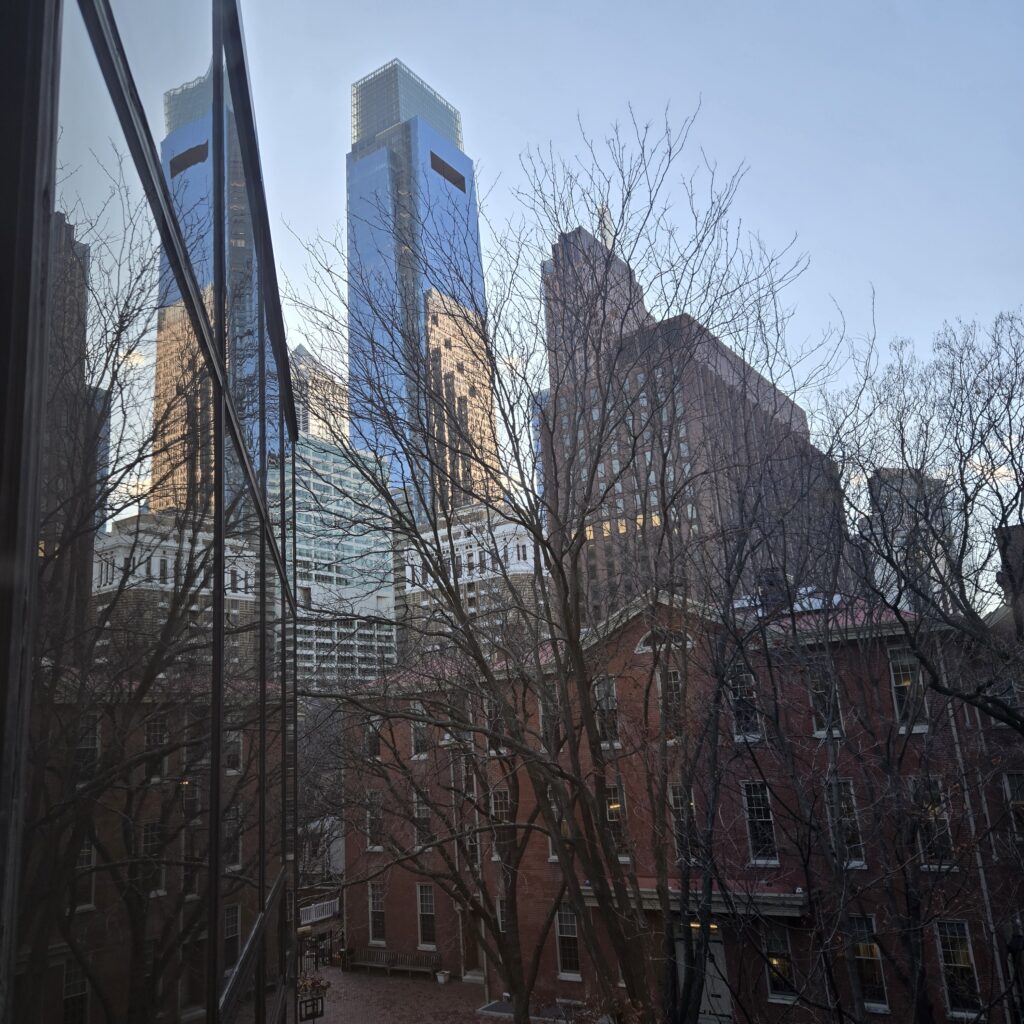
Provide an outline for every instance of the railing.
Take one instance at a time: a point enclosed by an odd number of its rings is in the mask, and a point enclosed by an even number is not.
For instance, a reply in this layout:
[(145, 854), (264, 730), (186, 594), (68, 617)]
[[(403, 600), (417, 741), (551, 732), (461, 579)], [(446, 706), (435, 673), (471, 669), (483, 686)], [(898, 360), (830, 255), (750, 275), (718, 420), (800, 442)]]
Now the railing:
[(306, 925), (337, 916), (340, 904), (338, 896), (332, 899), (323, 901), (299, 908), (300, 925)]

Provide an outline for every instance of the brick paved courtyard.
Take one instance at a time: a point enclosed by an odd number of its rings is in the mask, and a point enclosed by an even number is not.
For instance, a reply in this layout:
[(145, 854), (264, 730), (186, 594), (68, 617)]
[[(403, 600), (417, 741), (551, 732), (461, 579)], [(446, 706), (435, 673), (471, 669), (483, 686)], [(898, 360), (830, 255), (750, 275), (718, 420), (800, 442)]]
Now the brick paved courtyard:
[(480, 1024), (475, 1010), (486, 1002), (483, 985), (453, 981), (446, 985), (438, 985), (433, 978), (388, 976), (381, 972), (346, 971), (329, 967), (320, 971), (331, 984), (325, 1003), (325, 1024)]

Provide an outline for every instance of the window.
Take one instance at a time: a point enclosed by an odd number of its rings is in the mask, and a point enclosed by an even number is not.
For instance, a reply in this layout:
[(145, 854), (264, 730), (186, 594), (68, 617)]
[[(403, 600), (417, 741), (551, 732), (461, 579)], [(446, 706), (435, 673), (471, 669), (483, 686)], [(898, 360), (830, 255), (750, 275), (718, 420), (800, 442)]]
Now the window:
[(791, 1001), (796, 995), (793, 964), (788, 931), (784, 924), (768, 921), (763, 926), (764, 950), (767, 969), (767, 980), (769, 999)]
[(680, 671), (675, 669), (668, 669), (663, 671), (662, 680), (662, 691), (663, 717), (665, 733), (670, 737), (675, 736), (681, 724), (682, 698), (682, 680)]
[[(412, 756), (416, 758), (425, 758), (428, 750), (428, 724), (421, 720), (412, 720), (411, 725), (411, 744)], [(425, 708), (419, 703), (415, 703), (411, 709), (412, 714), (423, 718), (426, 714)]]
[(153, 780), (162, 778), (166, 773), (166, 755), (165, 750), (168, 740), (168, 731), (166, 715), (157, 715), (147, 720), (145, 726), (146, 772), (147, 778)]
[(496, 903), (497, 923), (499, 932), (504, 933), (507, 931), (508, 919), (508, 901), (506, 897), (502, 896), (497, 898)]
[(973, 1017), (980, 1011), (982, 1006), (967, 924), (962, 921), (939, 920), (936, 924), (944, 984), (949, 1012), (954, 1016)]
[(209, 734), (210, 710), (207, 705), (196, 705), (189, 708), (190, 729), (188, 745), (185, 756), (187, 765), (197, 765), (209, 763)]
[(368, 757), (379, 759), (381, 756), (381, 727), (382, 725), (380, 717), (372, 717), (369, 722), (366, 731), (366, 752)]
[(811, 663), (808, 669), (808, 684), (812, 710), (814, 735), (820, 737), (831, 735), (836, 736), (843, 734), (838, 702), (838, 694), (835, 679), (827, 662), (822, 660)]
[(162, 822), (148, 822), (143, 825), (141, 845), (140, 880), (140, 888), (142, 892), (151, 895), (162, 894), (165, 887), (165, 867), (162, 858), (165, 841), (165, 829)]
[(83, 969), (77, 961), (69, 959), (64, 962), (63, 995), (63, 1024), (86, 1024), (88, 1017), (88, 982)]
[(946, 804), (940, 780), (926, 775), (913, 781), (913, 791), (918, 842), (923, 865), (931, 867), (949, 865), (953, 858), (953, 844)]
[(907, 648), (891, 648), (888, 653), (889, 658), (896, 718), (901, 730), (923, 731), (927, 729), (927, 710), (924, 686), (920, 667), (917, 657)]
[(687, 798), (685, 787), (680, 784), (671, 784), (669, 789), (670, 807), (677, 861), (681, 861), (689, 855), (691, 846), (692, 830), (695, 826), (695, 807), (692, 794)]
[(434, 897), (434, 887), (430, 884), (417, 884), (417, 891), (419, 938), (419, 946), (433, 949), (436, 945), (436, 925)]
[(224, 931), (223, 935), (224, 955), (224, 966), (225, 970), (232, 968), (237, 963), (240, 950), (240, 922), (241, 914), (239, 905), (235, 904), (226, 906), (224, 912)]
[(577, 921), (575, 912), (568, 902), (561, 902), (557, 914), (557, 941), (558, 971), (560, 977), (568, 976), (574, 979), (578, 979), (580, 975), (580, 962)]
[[(547, 789), (547, 797), (553, 819), (555, 823), (555, 827), (563, 838), (568, 836), (568, 828), (560, 806), (550, 787)], [(557, 849), (554, 836), (549, 833), (548, 837), (549, 857), (549, 861), (558, 861), (558, 856)]]
[(454, 168), (431, 150), (430, 157), (431, 169), (435, 171), (456, 188), (465, 193), (466, 191), (466, 181), (465, 176), (460, 173)]
[(874, 918), (869, 916), (851, 916), (850, 921), (851, 938), (854, 962), (862, 999), (867, 1010), (888, 1010), (888, 1004), (880, 949), (875, 937)]
[(421, 794), (414, 794), (413, 811), (415, 838), (415, 842), (418, 847), (426, 847), (433, 843), (435, 838), (432, 827), (430, 806)]
[(186, 819), (192, 819), (198, 816), (203, 808), (203, 798), (204, 787), (202, 781), (195, 777), (182, 779), (180, 786), (183, 813)]
[(628, 859), (629, 853), (625, 824), (624, 792), (621, 784), (606, 785), (606, 817), (608, 830), (614, 847), (620, 859)]
[(368, 887), (369, 940), (373, 944), (385, 944), (385, 931), (384, 883), (380, 882), (369, 882)]
[(199, 895), (199, 871), (204, 859), (204, 854), (200, 849), (196, 829), (185, 826), (183, 830), (183, 854), (182, 887), (183, 895), (187, 897)]
[(748, 782), (743, 784), (744, 801), (750, 847), (751, 859), (754, 864), (778, 864), (778, 854), (768, 788), (765, 782)]
[(602, 743), (610, 745), (617, 744), (619, 739), (618, 728), (618, 711), (615, 681), (612, 677), (603, 676), (594, 681), (592, 688), (595, 715), (599, 737)]
[(83, 839), (79, 854), (76, 859), (70, 906), (72, 910), (91, 909), (95, 904), (94, 892), (95, 880), (95, 850), (91, 836), (86, 835)]
[(761, 728), (757, 702), (754, 675), (744, 672), (739, 672), (734, 674), (730, 682), (730, 701), (734, 722), (734, 736), (737, 741), (753, 742), (761, 739)]
[(491, 791), (491, 819), (495, 837), (495, 848), (492, 856), (498, 858), (498, 844), (511, 842), (514, 837), (515, 830), (511, 823), (512, 819), (511, 806), (509, 791), (503, 787)]
[(382, 792), (378, 791), (370, 791), (367, 798), (367, 820), (366, 825), (367, 849), (373, 851), (379, 851), (383, 849), (384, 837), (384, 821)]
[(1004, 778), (1012, 828), (1017, 840), (1024, 840), (1024, 773), (1007, 773)]
[(243, 751), (242, 744), (242, 731), (237, 729), (228, 729), (224, 735), (224, 765), (226, 771), (236, 773), (241, 771)]
[(864, 867), (865, 859), (864, 845), (859, 827), (853, 784), (851, 779), (839, 779), (835, 783), (830, 792), (829, 815), (834, 831), (834, 840), (837, 845), (836, 856), (848, 867)]
[(224, 813), (223, 824), (223, 845), (224, 867), (229, 870), (240, 870), (242, 859), (242, 828), (240, 807), (236, 804), (227, 808)]
[(100, 726), (98, 714), (90, 713), (82, 716), (78, 729), (78, 736), (74, 753), (74, 765), (75, 777), (79, 785), (92, 778), (96, 773), (99, 761), (100, 743), (99, 732)]
[(503, 719), (499, 702), (491, 697), (483, 697), (483, 706), (484, 726), (486, 730), (487, 752), (492, 755), (499, 755), (505, 752), (502, 743), (504, 734)]

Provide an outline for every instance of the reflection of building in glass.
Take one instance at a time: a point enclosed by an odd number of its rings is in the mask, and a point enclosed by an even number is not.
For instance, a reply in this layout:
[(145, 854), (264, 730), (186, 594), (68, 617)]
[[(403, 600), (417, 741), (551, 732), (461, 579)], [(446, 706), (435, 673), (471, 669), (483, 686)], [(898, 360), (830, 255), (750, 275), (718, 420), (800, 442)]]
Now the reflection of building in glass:
[(372, 482), (370, 455), (362, 467), (355, 465), (349, 455), (334, 442), (344, 414), (343, 391), (332, 374), (301, 345), (291, 353), (300, 436), (296, 449), (296, 588), (301, 611), (297, 631), (297, 660), (300, 685), (326, 690), (353, 679), (370, 679), (395, 663), (395, 652), (391, 541), (384, 512)]
[[(473, 163), (462, 150), (461, 118), (458, 111), (399, 61), (393, 61), (352, 85), (352, 148), (347, 158), (349, 266), (349, 360), (351, 423), (355, 444), (392, 457), (392, 478), (397, 486), (409, 486), (410, 476), (425, 493), (421, 506), (429, 508), (434, 481), (422, 462), (427, 453), (396, 450), (399, 437), (423, 435), (431, 401), (426, 325), (428, 292), (432, 291), (466, 310), (475, 322), (483, 322), (483, 281)], [(481, 387), (477, 398), (481, 405), (490, 400), (490, 388)], [(484, 423), (492, 415), (485, 410), (467, 418)]]
[[(155, 416), (157, 439), (153, 462), (151, 509), (191, 507), (200, 510), (207, 505), (213, 482), (211, 440), (212, 389), (200, 359), (193, 329), (166, 257), (162, 253), (160, 306), (157, 322)], [(210, 72), (164, 94), (166, 136), (161, 143), (161, 162), (183, 232), (195, 275), (210, 313), (213, 293), (213, 278), (212, 81)], [(259, 356), (255, 253), (242, 159), (233, 113), (229, 102), (225, 115), (227, 192), (226, 203), (227, 366), (229, 387), (235, 398), (246, 443), (254, 459), (258, 433), (256, 400)]]

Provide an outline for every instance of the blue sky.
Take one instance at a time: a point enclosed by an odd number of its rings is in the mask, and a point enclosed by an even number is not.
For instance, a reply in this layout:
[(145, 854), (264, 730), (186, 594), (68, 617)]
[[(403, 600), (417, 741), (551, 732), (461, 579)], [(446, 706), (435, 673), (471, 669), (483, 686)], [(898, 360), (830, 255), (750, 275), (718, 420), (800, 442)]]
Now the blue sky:
[(1024, 4), (898, 0), (667, 3), (545, 2), (342, 3), (308, 0), (286, 4), (248, 0), (243, 9), (268, 194), (279, 262), (294, 275), (302, 257), (282, 222), (304, 236), (344, 216), (344, 155), (349, 145), (350, 82), (395, 56), (400, 57), (462, 111), (467, 152), (476, 160), (482, 186), (495, 182), (488, 208), (501, 219), (524, 146), (549, 143), (567, 155), (579, 146), (577, 118), (597, 133), (634, 107), (641, 116), (658, 118), (667, 103), (680, 118), (702, 102), (694, 139), (722, 168), (750, 165), (737, 205), (746, 226), (779, 245), (795, 233), (812, 266), (790, 296), (798, 311), (791, 329), (801, 338), (814, 336), (835, 315), (833, 296), (856, 334), (869, 329), (871, 286), (875, 287), (879, 336), (929, 338), (947, 317), (988, 318), (1022, 302), (1020, 245), (1024, 234), (1024, 60)]
[[(393, 57), (399, 57), (462, 110), (467, 153), (474, 159), (494, 220), (511, 210), (508, 191), (519, 179), (519, 153), (538, 143), (570, 156), (579, 146), (578, 118), (595, 134), (627, 116), (630, 103), (641, 117), (659, 118), (666, 105), (680, 119), (702, 103), (692, 140), (723, 168), (750, 166), (735, 209), (746, 227), (777, 246), (796, 235), (812, 266), (789, 295), (798, 310), (790, 331), (795, 344), (817, 335), (843, 309), (851, 333), (864, 334), (870, 327), (872, 286), (880, 339), (909, 336), (924, 344), (946, 318), (986, 319), (1021, 304), (1024, 158), (1024, 2), (952, 2), (945, 0), (803, 0), (652, 3), (554, 0), (345, 3), (334, 0), (242, 0), (250, 69), (275, 246), (281, 270), (295, 278), (302, 273), (302, 250), (287, 228), (304, 238), (344, 218), (344, 156), (349, 147), (351, 82)], [(177, 4), (113, 0), (127, 50), (159, 141), (162, 90), (205, 72), (209, 56), (208, 0)], [(91, 134), (100, 131), (90, 103)]]

